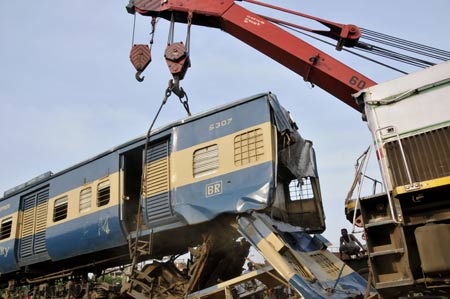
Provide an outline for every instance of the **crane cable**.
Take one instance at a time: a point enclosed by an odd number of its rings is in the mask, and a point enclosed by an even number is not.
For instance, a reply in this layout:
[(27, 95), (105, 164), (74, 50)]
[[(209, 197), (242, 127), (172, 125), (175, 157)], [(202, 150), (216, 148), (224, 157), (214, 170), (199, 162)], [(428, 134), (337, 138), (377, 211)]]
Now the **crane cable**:
[[(354, 49), (374, 55), (386, 58), (417, 67), (423, 68), (435, 65), (436, 62), (429, 61), (401, 53), (367, 43), (362, 42), (358, 42)], [(433, 58), (442, 62), (445, 61), (450, 60), (450, 52), (404, 40), (398, 39), (415, 45), (412, 48), (404, 47), (391, 43), (393, 47)], [(405, 74), (409, 73), (382, 62), (355, 52), (344, 47), (342, 50), (352, 54), (396, 71)], [(335, 47), (335, 44), (302, 31), (296, 28), (294, 28), (286, 24), (275, 23), (290, 30), (329, 45)], [(430, 52), (434, 52), (433, 55), (419, 50), (421, 46), (424, 49), (430, 49)], [(364, 35), (360, 38), (375, 39)]]
[[(450, 60), (450, 52), (410, 41), (364, 28), (360, 28), (362, 33), (361, 39), (366, 39), (368, 42), (359, 41), (355, 48), (357, 50), (414, 66), (422, 68), (432, 66), (439, 62)], [(263, 17), (275, 24), (324, 43), (329, 45), (336, 46), (334, 44), (307, 33), (298, 29), (301, 27), (295, 27), (283, 22), (279, 22), (275, 19), (259, 14), (259, 16)], [(343, 50), (357, 56), (380, 65), (407, 75), (407, 72), (377, 60), (344, 48)], [(268, 7), (270, 9), (277, 10), (288, 13), (309, 18), (309, 16), (264, 3), (252, 0), (239, 0), (248, 2), (256, 5)], [(405, 54), (377, 45), (371, 44), (372, 42), (386, 46), (399, 50), (430, 58), (435, 61), (431, 61)]]
[(360, 28), (362, 32), (362, 37), (373, 41), (392, 46), (409, 51), (425, 56), (427, 56), (438, 60), (445, 61), (450, 59), (450, 52), (410, 41), (378, 32), (363, 28)]
[[(372, 62), (401, 73), (406, 74), (407, 74), (407, 72), (382, 62), (355, 52), (345, 48), (341, 50), (344, 51)], [(328, 45), (335, 47), (335, 44), (322, 39), (315, 36), (302, 31), (284, 24), (278, 24), (279, 26), (284, 27), (291, 30), (295, 32), (306, 36), (310, 38), (321, 42)]]
[[(142, 171), (140, 189), (140, 195), (138, 205), (138, 209), (136, 217), (136, 239), (133, 247), (133, 251), (130, 254), (132, 259), (132, 263), (131, 265), (132, 271), (131, 275), (133, 275), (135, 267), (138, 261), (139, 242), (140, 233), (142, 224), (141, 222), (142, 204), (145, 197), (145, 193), (146, 171), (146, 161), (148, 149), (150, 141), (151, 133), (153, 127), (163, 107), (167, 101), (167, 96), (165, 95), (162, 102), (157, 111), (146, 134), (142, 164)], [(151, 252), (151, 248), (152, 244), (149, 244), (149, 248), (148, 251)]]
[(388, 35), (367, 29), (361, 28), (362, 32), (361, 40), (366, 40), (380, 44), (389, 47), (401, 50), (402, 51), (411, 53), (432, 59), (433, 61), (426, 60), (421, 58), (408, 55), (365, 42), (360, 41), (356, 46), (356, 49), (379, 56), (391, 59), (418, 67), (425, 68), (436, 64), (434, 61), (440, 61), (441, 62), (450, 60), (450, 52), (431, 47)]
[[(171, 84), (172, 80), (170, 80), (169, 85), (165, 92), (163, 99), (153, 119), (145, 137), (145, 141), (142, 164), (142, 169), (140, 189), (140, 193), (138, 205), (138, 209), (136, 217), (136, 238), (134, 244), (130, 245), (131, 268), (132, 270), (130, 278), (131, 278), (130, 289), (133, 287), (134, 271), (139, 260), (139, 240), (142, 223), (141, 224), (142, 219), (141, 218), (143, 206), (143, 202), (146, 196), (145, 194), (146, 190), (146, 176), (147, 172), (146, 168), (147, 164), (147, 157), (148, 153), (151, 149), (150, 144), (151, 134), (153, 127), (156, 122), (163, 107), (166, 103), (172, 92)], [(180, 97), (179, 99), (181, 103), (187, 112), (188, 116), (191, 116), (191, 113), (189, 109), (187, 95), (185, 92), (186, 99), (184, 102)], [(148, 247), (148, 253), (151, 254), (152, 253), (153, 239), (153, 232), (152, 230)]]

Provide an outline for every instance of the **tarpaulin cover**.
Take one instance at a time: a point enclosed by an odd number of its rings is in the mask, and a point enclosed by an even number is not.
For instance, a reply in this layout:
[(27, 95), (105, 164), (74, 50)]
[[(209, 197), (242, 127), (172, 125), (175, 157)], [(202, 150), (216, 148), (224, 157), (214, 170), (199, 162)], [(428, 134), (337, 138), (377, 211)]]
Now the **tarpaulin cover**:
[(315, 161), (315, 155), (312, 142), (308, 140), (303, 139), (298, 132), (295, 123), (290, 119), (289, 114), (279, 103), (274, 95), (271, 94), (270, 103), (274, 113), (274, 118), (277, 128), (283, 139), (283, 145), (286, 145), (285, 148), (279, 150), (279, 159), (282, 164), (287, 167), (294, 176), (298, 179), (309, 177), (318, 177)]

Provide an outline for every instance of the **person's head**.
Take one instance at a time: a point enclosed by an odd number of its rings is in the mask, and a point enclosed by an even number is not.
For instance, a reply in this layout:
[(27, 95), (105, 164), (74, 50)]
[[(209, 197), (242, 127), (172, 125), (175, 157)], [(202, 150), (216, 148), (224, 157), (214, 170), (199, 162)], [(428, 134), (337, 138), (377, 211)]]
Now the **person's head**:
[(347, 236), (348, 234), (348, 233), (347, 229), (343, 228), (342, 230), (341, 228), (341, 232), (342, 236)]
[(247, 265), (248, 269), (250, 270), (254, 269), (252, 268), (254, 267), (252, 262), (248, 262)]

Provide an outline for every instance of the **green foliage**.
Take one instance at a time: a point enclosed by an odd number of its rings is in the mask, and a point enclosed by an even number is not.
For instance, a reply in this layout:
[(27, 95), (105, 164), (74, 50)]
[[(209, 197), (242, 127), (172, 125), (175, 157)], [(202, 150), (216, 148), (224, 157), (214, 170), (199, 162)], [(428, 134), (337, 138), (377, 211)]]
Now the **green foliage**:
[[(15, 288), (15, 290), (14, 291), (10, 293), (10, 297), (17, 298), (24, 298), (28, 295), (30, 288), (29, 290), (29, 286), (22, 286)], [(4, 289), (0, 289), (0, 298), (4, 298), (2, 296), (5, 294), (6, 290)]]
[(109, 275), (110, 274), (102, 276), (101, 282), (102, 281), (112, 285), (121, 284), (122, 282), (122, 276), (117, 276)]

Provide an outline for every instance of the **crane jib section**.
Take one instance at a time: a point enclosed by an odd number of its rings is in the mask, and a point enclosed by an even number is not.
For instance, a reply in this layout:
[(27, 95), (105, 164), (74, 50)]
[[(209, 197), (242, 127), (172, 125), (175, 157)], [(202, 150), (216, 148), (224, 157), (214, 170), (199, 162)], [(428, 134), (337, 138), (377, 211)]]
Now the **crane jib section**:
[(305, 81), (318, 86), (353, 108), (357, 110), (361, 110), (352, 97), (352, 94), (376, 84), (374, 81), (283, 29), (275, 25), (271, 21), (240, 6), (231, 0), (221, 1), (190, 1), (184, 0), (178, 1), (132, 0), (126, 9), (131, 13), (137, 12), (143, 15), (160, 17), (177, 22), (187, 23), (190, 16), (192, 16), (192, 24), (219, 28), (261, 52), (303, 77)]

